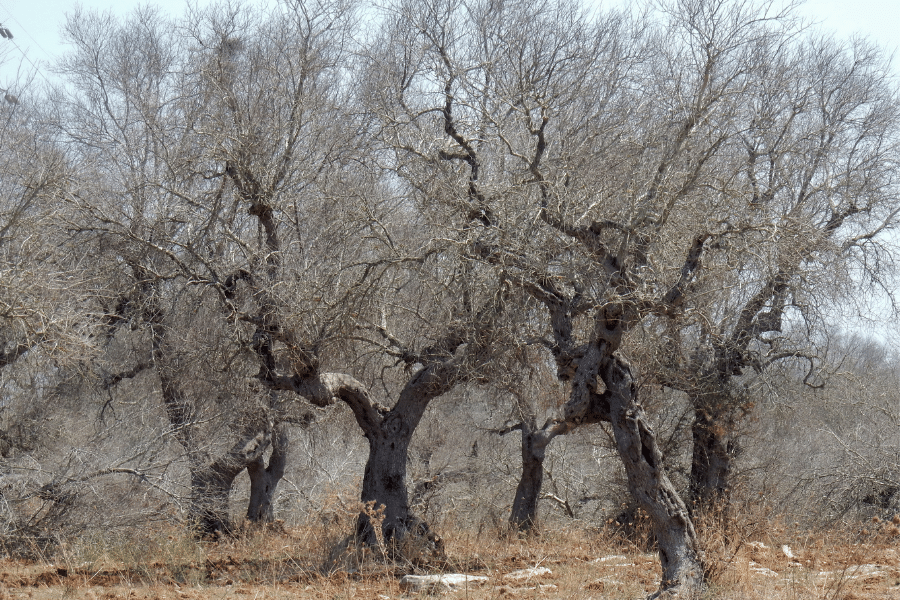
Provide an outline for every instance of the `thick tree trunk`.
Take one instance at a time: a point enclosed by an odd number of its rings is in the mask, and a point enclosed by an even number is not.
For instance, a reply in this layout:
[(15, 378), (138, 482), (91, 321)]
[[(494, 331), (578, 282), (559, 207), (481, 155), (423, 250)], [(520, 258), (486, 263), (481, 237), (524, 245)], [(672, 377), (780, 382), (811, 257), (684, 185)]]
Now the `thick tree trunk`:
[(662, 467), (662, 455), (657, 445), (654, 433), (644, 417), (643, 409), (637, 402), (637, 394), (629, 365), (619, 357), (613, 356), (604, 361), (602, 376), (608, 391), (611, 420), (618, 451), (626, 470), (629, 490), (640, 506), (650, 517), (658, 544), (662, 573), (661, 587), (658, 596), (667, 594), (691, 597), (702, 590), (704, 574), (702, 559), (695, 531), (686, 507)]
[(273, 502), (278, 483), (283, 478), (287, 460), (288, 440), (286, 429), (284, 425), (280, 424), (275, 427), (272, 443), (272, 450), (267, 467), (261, 455), (247, 466), (250, 483), (250, 496), (246, 518), (250, 523), (274, 523), (274, 513)]
[(291, 389), (318, 406), (327, 406), (339, 399), (349, 406), (369, 443), (369, 456), (365, 468), (360, 501), (370, 506), (357, 518), (356, 537), (360, 543), (375, 546), (378, 541), (372, 522), (373, 516), (381, 520), (384, 541), (391, 543), (400, 540), (406, 533), (415, 529), (428, 531), (411, 513), (406, 482), (407, 457), (410, 440), (430, 400), (447, 390), (454, 380), (436, 368), (426, 368), (417, 372), (405, 386), (395, 407), (390, 411), (371, 399), (365, 386), (346, 374), (324, 373), (311, 377), (271, 378), (270, 383), (274, 389)]
[[(411, 514), (406, 479), (407, 455), (411, 438), (430, 402), (451, 389), (462, 378), (461, 358), (454, 354), (468, 339), (459, 327), (451, 327), (446, 337), (414, 356), (406, 349), (408, 366), (418, 363), (423, 365), (408, 380), (393, 408), (389, 410), (372, 400), (366, 388), (350, 376), (331, 373), (298, 374), (288, 377), (276, 377), (269, 369), (260, 379), (273, 389), (290, 389), (322, 407), (338, 400), (345, 402), (352, 411), (357, 422), (369, 442), (369, 455), (365, 469), (360, 501), (369, 506), (358, 518), (355, 537), (362, 543), (375, 546), (378, 542), (372, 523), (373, 518), (381, 519), (383, 539), (391, 552), (410, 533), (427, 540), (434, 553), (442, 553), (441, 541), (430, 532), (428, 526)], [(492, 304), (478, 315), (483, 321), (479, 326), (489, 325), (491, 316), (499, 309)], [(393, 344), (397, 342), (388, 335)]]
[[(428, 525), (413, 514), (410, 509), (406, 478), (408, 448), (413, 434), (431, 400), (446, 392), (455, 383), (458, 371), (454, 361), (448, 360), (422, 369), (413, 375), (402, 391), (395, 406), (377, 416), (371, 410), (352, 398), (346, 398), (369, 442), (369, 455), (364, 474), (361, 496), (361, 501), (371, 507), (382, 521), (381, 528), (384, 542), (389, 552), (396, 552), (407, 536), (412, 535), (426, 543), (430, 554), (442, 554), (442, 542), (429, 529)], [(364, 512), (359, 515), (356, 532), (358, 540), (369, 545), (377, 543), (371, 515)], [(421, 555), (424, 547), (420, 547), (416, 554)]]
[(731, 477), (734, 451), (727, 438), (730, 428), (709, 411), (698, 407), (695, 411), (695, 419), (692, 426), (693, 450), (689, 487), (692, 511), (699, 509), (709, 511), (726, 508), (730, 499)]
[[(384, 542), (388, 547), (398, 542), (409, 532), (420, 526), (420, 522), (410, 511), (406, 480), (407, 454), (414, 428), (404, 414), (393, 412), (388, 415), (376, 430), (367, 433), (369, 444), (369, 455), (362, 484), (361, 501), (371, 507), (371, 511), (384, 511), (377, 517), (382, 519), (381, 528)], [(368, 511), (359, 515), (357, 527), (357, 539), (367, 545), (378, 545), (371, 517), (375, 515)]]

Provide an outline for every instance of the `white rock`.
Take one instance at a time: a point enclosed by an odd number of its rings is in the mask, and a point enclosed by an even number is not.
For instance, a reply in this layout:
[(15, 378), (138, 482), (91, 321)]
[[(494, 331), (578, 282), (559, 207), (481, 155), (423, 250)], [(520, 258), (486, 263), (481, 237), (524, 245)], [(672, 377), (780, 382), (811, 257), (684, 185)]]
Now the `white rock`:
[(615, 561), (616, 562), (627, 561), (628, 557), (624, 555), (611, 555), (603, 557), (594, 560), (593, 562), (611, 562)]
[(761, 565), (750, 560), (749, 566), (751, 571), (756, 574), (768, 577), (779, 577), (778, 573)]
[(505, 580), (515, 580), (515, 581), (540, 577), (548, 576), (552, 575), (552, 571), (550, 569), (543, 567), (534, 567), (536, 568), (531, 568), (519, 570), (506, 574), (503, 578)]
[(590, 562), (595, 563), (602, 563), (606, 564), (610, 566), (632, 566), (635, 564), (629, 561), (628, 557), (624, 555), (608, 555), (610, 556), (601, 557)]
[(413, 591), (428, 590), (440, 590), (451, 591), (465, 589), (467, 585), (479, 585), (489, 580), (486, 576), (474, 576), (462, 574), (444, 574), (442, 575), (408, 575), (403, 577), (400, 582), (400, 589), (405, 591), (409, 590)]

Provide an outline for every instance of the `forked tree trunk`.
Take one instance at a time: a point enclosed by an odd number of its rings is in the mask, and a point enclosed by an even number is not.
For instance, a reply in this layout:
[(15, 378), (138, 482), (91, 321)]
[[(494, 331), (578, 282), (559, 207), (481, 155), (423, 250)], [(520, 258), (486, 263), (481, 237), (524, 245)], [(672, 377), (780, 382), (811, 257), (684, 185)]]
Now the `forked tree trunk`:
[(387, 414), (374, 435), (368, 435), (370, 451), (364, 474), (361, 495), (361, 500), (368, 508), (358, 516), (356, 535), (359, 542), (373, 546), (378, 542), (372, 522), (372, 518), (381, 520), (381, 531), (386, 550), (392, 553), (396, 551), (407, 536), (411, 535), (420, 540), (418, 553), (423, 549), (432, 554), (443, 554), (442, 541), (430, 529), (427, 523), (414, 514), (410, 509), (406, 478), (408, 449), (415, 427), (422, 418), (418, 408), (410, 412), (391, 411)]
[(517, 425), (498, 431), (501, 435), (517, 429), (522, 431), (521, 447), (522, 463), (522, 472), (517, 488), (509, 521), (511, 527), (522, 532), (530, 531), (538, 524), (538, 508), (544, 474), (543, 465), (547, 448), (552, 441), (558, 436), (567, 434), (580, 425), (593, 424), (609, 420), (609, 408), (605, 397), (592, 392), (588, 396), (588, 406), (573, 420), (548, 420), (540, 430), (536, 427), (533, 417), (529, 417)]
[(353, 400), (349, 402), (369, 442), (369, 455), (365, 469), (360, 499), (369, 509), (359, 515), (356, 534), (359, 541), (371, 545), (378, 544), (372, 524), (373, 516), (382, 520), (381, 529), (387, 550), (393, 552), (407, 535), (412, 534), (429, 544), (431, 552), (440, 553), (442, 548), (440, 539), (431, 532), (427, 524), (410, 511), (406, 477), (408, 450), (412, 436), (431, 400), (446, 392), (455, 384), (457, 369), (451, 361), (429, 365), (413, 375), (402, 391), (396, 405), (389, 411), (384, 411), (376, 416), (370, 402), (366, 410), (362, 403)]
[[(263, 380), (272, 389), (290, 389), (319, 406), (327, 406), (339, 399), (347, 404), (369, 443), (369, 454), (365, 469), (360, 499), (368, 507), (358, 517), (356, 531), (357, 541), (374, 546), (379, 542), (372, 522), (373, 518), (381, 519), (383, 539), (391, 552), (410, 532), (427, 541), (433, 553), (442, 553), (441, 541), (430, 532), (428, 526), (411, 513), (406, 478), (408, 448), (413, 434), (430, 402), (453, 388), (462, 378), (461, 358), (454, 353), (468, 340), (455, 325), (442, 340), (423, 350), (420, 356), (410, 354), (406, 360), (410, 367), (416, 363), (424, 365), (410, 376), (393, 408), (388, 409), (373, 400), (365, 387), (351, 376), (332, 373), (316, 373), (311, 376), (274, 377), (270, 372)], [(469, 352), (473, 352), (486, 337), (477, 335), (481, 328), (491, 324), (491, 317), (503, 307), (499, 296), (479, 313), (475, 337), (479, 343), (472, 343)]]
[(360, 499), (369, 506), (357, 518), (356, 537), (360, 543), (375, 546), (379, 541), (372, 523), (373, 517), (381, 520), (383, 538), (387, 542), (400, 541), (404, 534), (414, 529), (428, 531), (411, 513), (406, 482), (407, 453), (412, 436), (430, 400), (449, 389), (454, 381), (438, 368), (425, 368), (414, 374), (403, 390), (394, 409), (388, 410), (371, 399), (365, 386), (352, 377), (344, 374), (323, 373), (307, 378), (295, 377), (272, 379), (272, 388), (292, 390), (319, 406), (327, 406), (337, 400), (345, 402), (350, 408), (369, 443), (369, 455), (366, 463)]
[(274, 497), (278, 484), (283, 477), (286, 465), (288, 448), (288, 439), (286, 429), (283, 423), (275, 426), (272, 442), (272, 450), (267, 466), (262, 455), (252, 462), (247, 467), (250, 480), (250, 496), (246, 519), (252, 523), (274, 523)]
[(661, 587), (658, 596), (667, 593), (691, 598), (702, 590), (704, 581), (702, 558), (695, 531), (686, 507), (662, 467), (662, 454), (657, 445), (655, 435), (646, 420), (642, 408), (637, 402), (637, 392), (629, 365), (616, 355), (604, 361), (602, 376), (608, 391), (611, 421), (618, 452), (625, 467), (630, 492), (644, 511), (649, 515), (658, 544), (662, 573)]
[(219, 534), (230, 534), (234, 529), (230, 518), (229, 507), (229, 496), (234, 480), (241, 471), (260, 459), (271, 441), (271, 428), (264, 426), (259, 430), (248, 433), (240, 440), (224, 455), (207, 465), (197, 465), (192, 468), (192, 495), (189, 516), (198, 533), (202, 536), (211, 536)]

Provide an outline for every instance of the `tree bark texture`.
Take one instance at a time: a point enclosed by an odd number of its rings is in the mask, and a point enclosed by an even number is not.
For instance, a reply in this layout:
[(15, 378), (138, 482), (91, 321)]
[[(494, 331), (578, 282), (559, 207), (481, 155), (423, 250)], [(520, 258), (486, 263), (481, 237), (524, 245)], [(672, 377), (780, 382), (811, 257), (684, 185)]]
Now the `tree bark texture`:
[[(418, 520), (412, 514), (410, 510), (406, 480), (407, 454), (414, 428), (405, 415), (393, 413), (387, 416), (377, 429), (367, 434), (369, 445), (369, 454), (362, 483), (361, 500), (364, 504), (371, 505), (374, 511), (383, 510), (381, 528), (384, 541), (386, 545), (398, 542), (418, 525)], [(371, 521), (371, 513), (361, 513), (358, 518), (357, 536), (360, 541), (368, 545), (378, 545)]]
[(191, 502), (189, 508), (189, 519), (197, 534), (203, 537), (212, 537), (220, 534), (225, 535), (231, 533), (232, 525), (229, 515), (229, 496), (234, 479), (242, 470), (218, 461), (206, 467), (195, 468), (192, 473), (191, 482)]
[(603, 362), (602, 376), (608, 392), (611, 421), (618, 452), (625, 467), (629, 490), (640, 506), (650, 517), (658, 544), (662, 573), (660, 594), (667, 593), (690, 595), (702, 589), (704, 573), (697, 536), (686, 507), (662, 467), (662, 455), (656, 442), (655, 434), (645, 418), (642, 407), (637, 403), (637, 393), (630, 367), (623, 359), (613, 355)]
[[(522, 472), (517, 488), (509, 521), (511, 527), (523, 532), (532, 530), (538, 524), (538, 507), (543, 481), (543, 464), (548, 446), (556, 437), (570, 432), (577, 426), (572, 421), (548, 420), (540, 430), (535, 426), (533, 417), (529, 417), (514, 427), (501, 431), (501, 435), (514, 429), (520, 429), (522, 433), (521, 447), (522, 461)], [(603, 398), (593, 393), (589, 402), (590, 406), (579, 419), (579, 424), (595, 423), (601, 420), (608, 420), (608, 409)]]
[(377, 545), (378, 541), (372, 525), (372, 517), (381, 511), (383, 538), (386, 544), (398, 544), (407, 533), (412, 532), (440, 543), (429, 531), (427, 525), (411, 513), (406, 478), (408, 450), (412, 436), (430, 401), (451, 389), (459, 377), (458, 368), (454, 360), (450, 358), (422, 368), (413, 375), (404, 387), (394, 407), (388, 410), (371, 399), (365, 386), (348, 374), (324, 373), (304, 378), (297, 377), (271, 378), (268, 384), (277, 389), (291, 389), (317, 406), (326, 406), (339, 399), (348, 405), (369, 443), (369, 454), (365, 469), (360, 501), (371, 506), (371, 510), (361, 513), (358, 518), (356, 532), (359, 542), (369, 545)]
[[(395, 406), (375, 423), (365, 418), (369, 413), (357, 413), (357, 420), (369, 442), (369, 455), (365, 469), (361, 494), (361, 502), (371, 504), (374, 510), (383, 510), (381, 527), (384, 543), (390, 548), (395, 546), (408, 534), (412, 533), (420, 537), (428, 537), (435, 544), (439, 543), (426, 524), (411, 512), (406, 481), (406, 470), (409, 446), (412, 436), (430, 401), (449, 390), (456, 382), (457, 368), (451, 359), (446, 362), (435, 363), (418, 371), (404, 387)], [(369, 514), (361, 513), (358, 518), (357, 535), (359, 540), (367, 544), (377, 543)]]
[[(560, 294), (549, 287), (531, 286), (532, 293), (546, 305), (554, 322), (554, 345), (550, 348), (554, 353), (560, 379), (571, 382), (570, 397), (563, 408), (564, 422), (570, 427), (603, 420), (611, 422), (618, 452), (626, 472), (629, 490), (639, 506), (649, 515), (659, 548), (662, 576), (661, 586), (657, 595), (670, 594), (689, 596), (702, 591), (704, 583), (704, 570), (698, 540), (686, 506), (665, 473), (655, 435), (637, 401), (637, 392), (630, 365), (617, 354), (624, 335), (641, 318), (636, 306), (609, 304), (598, 313), (591, 340), (579, 347), (573, 346), (571, 338), (572, 301), (562, 302)], [(681, 276), (686, 281), (692, 272), (699, 268), (699, 249), (693, 247)], [(617, 262), (613, 260), (611, 273), (616, 274)], [(678, 298), (677, 288), (671, 297)], [(600, 379), (606, 390), (600, 390)], [(702, 249), (702, 241), (694, 244)]]

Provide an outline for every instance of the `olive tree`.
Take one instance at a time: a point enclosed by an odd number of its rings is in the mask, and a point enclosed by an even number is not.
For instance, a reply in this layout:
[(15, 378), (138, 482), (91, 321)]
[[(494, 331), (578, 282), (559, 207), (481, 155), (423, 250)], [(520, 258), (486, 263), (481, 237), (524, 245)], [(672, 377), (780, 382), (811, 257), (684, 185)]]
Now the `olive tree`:
[[(553, 337), (544, 340), (556, 360), (560, 378), (570, 382), (571, 395), (561, 419), (564, 428), (599, 417), (611, 421), (633, 493), (652, 517), (660, 547), (664, 587), (698, 585), (703, 575), (696, 537), (686, 510), (661, 467), (661, 456), (637, 401), (631, 367), (618, 351), (625, 333), (647, 314), (673, 307), (696, 269), (696, 248), (684, 264), (682, 282), (672, 281), (657, 299), (645, 281), (653, 239), (663, 231), (673, 209), (721, 142), (702, 132), (700, 149), (687, 148), (686, 139), (730, 90), (737, 76), (726, 77), (710, 91), (701, 71), (681, 82), (678, 97), (697, 100), (672, 105), (667, 72), (675, 64), (649, 58), (664, 49), (646, 25), (617, 15), (592, 24), (574, 4), (463, 4), (435, 2), (425, 5), (398, 4), (372, 60), (374, 113), (383, 116), (383, 140), (395, 150), (396, 171), (432, 201), (454, 208), (467, 237), (460, 251), (496, 267), (544, 306)], [(688, 166), (671, 184), (664, 177), (673, 163)], [(597, 221), (584, 226), (579, 221), (590, 215)], [(590, 213), (606, 211), (607, 219)], [(642, 206), (628, 213), (629, 204)]]
[[(840, 316), (833, 305), (856, 290), (889, 285), (892, 254), (889, 233), (895, 227), (896, 93), (890, 86), (888, 65), (879, 50), (860, 40), (843, 45), (831, 39), (799, 39), (794, 45), (776, 51), (760, 46), (757, 51), (768, 57), (743, 95), (730, 140), (721, 146), (732, 162), (713, 189), (721, 195), (737, 195), (745, 199), (731, 207), (733, 213), (716, 232), (722, 235), (704, 249), (703, 268), (697, 271), (683, 307), (643, 321), (644, 336), (633, 343), (648, 347), (639, 351), (650, 379), (688, 394), (694, 409), (692, 465), (690, 479), (691, 504), (711, 508), (727, 498), (733, 459), (739, 450), (734, 436), (739, 422), (758, 400), (746, 391), (745, 370), (761, 374), (776, 362), (788, 360), (806, 363), (805, 379), (811, 386), (819, 383), (814, 371), (825, 355), (815, 347)], [(564, 428), (550, 421), (529, 443), (542, 450)], [(522, 519), (514, 505), (514, 520), (527, 524), (533, 515)]]
[[(264, 277), (245, 268), (235, 272), (224, 292), (227, 299), (244, 280), (261, 306), (254, 314), (237, 310), (238, 319), (254, 325), (253, 342), (261, 361), (257, 377), (270, 391), (292, 391), (323, 407), (337, 400), (347, 403), (369, 443), (370, 453), (363, 479), (360, 501), (384, 507), (382, 531), (385, 542), (399, 541), (410, 531), (428, 531), (409, 510), (405, 472), (409, 442), (428, 404), (477, 370), (477, 358), (497, 312), (502, 310), (502, 285), (486, 295), (470, 291), (466, 265), (445, 264), (442, 244), (433, 242), (437, 229), (421, 219), (386, 183), (374, 157), (367, 154), (355, 135), (369, 124), (337, 104), (349, 84), (338, 76), (348, 47), (352, 7), (340, 4), (292, 5), (284, 31), (315, 29), (314, 33), (332, 45), (324, 46), (313, 36), (299, 54), (309, 62), (296, 68), (290, 105), (274, 116), (264, 112), (273, 102), (257, 95), (275, 93), (254, 81), (267, 59), (238, 60), (250, 50), (224, 23), (218, 26), (216, 47), (232, 52), (212, 69), (214, 85), (223, 104), (215, 114), (226, 118), (213, 126), (226, 177), (265, 237)], [(276, 289), (286, 278), (279, 271), (288, 261), (307, 262), (303, 211), (297, 212), (298, 199), (318, 193), (324, 201), (341, 202), (356, 214), (335, 215), (329, 234), (343, 262), (329, 258), (327, 248), (309, 248), (321, 262), (312, 274), (314, 285), (324, 288), (321, 296), (305, 294), (307, 303), (327, 303), (307, 323), (298, 324), (296, 287)], [(322, 368), (324, 345), (345, 346), (354, 340), (363, 350), (346, 349), (338, 354), (375, 353), (374, 363), (390, 361), (404, 367), (406, 374), (392, 380), (397, 400), (391, 409), (376, 401), (370, 387), (338, 366), (343, 373), (329, 373)], [(377, 541), (367, 514), (361, 514), (357, 535), (366, 544)], [(277, 214), (292, 221), (290, 245), (279, 235)], [(264, 123), (274, 131), (274, 139), (264, 140), (246, 123)], [(314, 67), (333, 74), (329, 79), (313, 79)], [(294, 177), (290, 197), (281, 192), (288, 176)], [(403, 325), (411, 318), (420, 322), (418, 331)], [(335, 127), (342, 119), (348, 133), (340, 136)], [(370, 163), (365, 171), (353, 166), (353, 162)], [(290, 358), (278, 365), (278, 351)], [(428, 330), (420, 325), (440, 323)]]
[[(760, 69), (758, 84), (747, 90), (731, 150), (732, 169), (715, 183), (716, 193), (743, 199), (720, 230), (724, 235), (704, 250), (704, 266), (679, 314), (656, 323), (664, 342), (657, 351), (659, 382), (687, 393), (694, 407), (691, 495), (698, 504), (709, 508), (726, 499), (737, 445), (733, 435), (738, 423), (756, 401), (744, 391), (745, 370), (760, 375), (778, 361), (798, 361), (805, 365), (804, 383), (820, 385), (816, 372), (825, 358), (823, 342), (853, 319), (853, 293), (863, 296), (891, 283), (893, 254), (890, 237), (898, 222), (897, 191), (898, 98), (884, 54), (863, 40), (840, 43), (832, 39), (811, 38), (767, 54), (767, 64)], [(836, 304), (849, 301), (849, 310), (838, 310)]]

